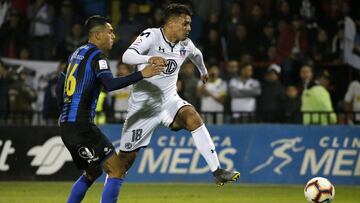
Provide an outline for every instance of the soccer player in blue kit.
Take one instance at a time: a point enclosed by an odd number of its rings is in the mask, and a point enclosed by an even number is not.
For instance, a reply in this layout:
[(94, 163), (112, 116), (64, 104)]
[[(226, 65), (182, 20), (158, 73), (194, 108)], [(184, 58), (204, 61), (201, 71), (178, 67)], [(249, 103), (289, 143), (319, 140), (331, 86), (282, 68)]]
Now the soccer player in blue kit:
[(109, 67), (106, 55), (112, 47), (115, 36), (109, 19), (101, 16), (90, 16), (84, 24), (89, 36), (88, 43), (80, 47), (69, 57), (67, 70), (61, 73), (57, 86), (58, 103), (61, 109), (61, 114), (59, 119), (59, 123), (61, 131), (61, 137), (65, 145), (70, 152), (74, 162), (78, 169), (85, 171), (74, 184), (67, 202), (70, 203), (80, 203), (84, 197), (87, 190), (97, 178), (101, 175), (103, 170), (107, 173), (108, 178), (103, 190), (101, 202), (106, 203), (113, 203), (117, 202), (120, 187), (122, 183), (120, 167), (120, 161), (117, 156), (113, 145), (107, 138), (94, 124), (95, 108), (101, 87), (108, 91), (119, 89), (135, 83), (145, 78), (154, 76), (162, 72), (165, 64), (157, 63), (158, 65), (153, 64), (158, 60), (156, 57), (149, 59), (153, 65), (147, 65), (146, 68), (124, 77), (114, 78)]

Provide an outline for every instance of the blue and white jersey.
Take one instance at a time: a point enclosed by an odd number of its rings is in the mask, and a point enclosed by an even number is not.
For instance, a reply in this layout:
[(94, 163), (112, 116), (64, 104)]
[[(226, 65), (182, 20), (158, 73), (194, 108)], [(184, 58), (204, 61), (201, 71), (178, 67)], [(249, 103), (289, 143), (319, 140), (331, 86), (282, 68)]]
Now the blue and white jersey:
[(71, 122), (92, 123), (95, 115), (95, 109), (101, 86), (100, 80), (98, 79), (100, 75), (111, 73), (106, 56), (93, 44), (89, 43), (78, 48), (71, 56), (68, 61), (68, 67), (63, 73), (65, 76), (65, 81), (63, 95), (63, 103), (61, 117), (61, 122)]

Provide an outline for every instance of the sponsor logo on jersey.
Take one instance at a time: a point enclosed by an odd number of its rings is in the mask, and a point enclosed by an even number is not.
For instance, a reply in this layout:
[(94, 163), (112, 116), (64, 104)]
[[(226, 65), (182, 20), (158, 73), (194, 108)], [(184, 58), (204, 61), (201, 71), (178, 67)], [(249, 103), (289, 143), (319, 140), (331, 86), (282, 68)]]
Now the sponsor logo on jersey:
[(107, 63), (106, 60), (99, 60), (98, 64), (99, 62), (99, 66), (100, 70), (108, 69)]
[(93, 159), (95, 154), (93, 149), (89, 149), (88, 147), (83, 147), (79, 148), (78, 152), (81, 157), (85, 159)]
[(166, 67), (164, 71), (162, 72), (165, 74), (171, 74), (175, 72), (178, 66), (175, 60), (171, 59), (167, 59)]

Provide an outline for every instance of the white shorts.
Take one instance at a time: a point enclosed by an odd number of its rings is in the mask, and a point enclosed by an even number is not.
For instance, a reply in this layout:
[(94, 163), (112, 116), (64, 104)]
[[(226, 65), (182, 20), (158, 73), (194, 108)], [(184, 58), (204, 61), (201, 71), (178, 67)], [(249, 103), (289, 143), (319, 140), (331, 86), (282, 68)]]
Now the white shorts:
[(167, 97), (165, 101), (161, 104), (157, 105), (157, 107), (153, 107), (149, 108), (144, 105), (140, 108), (132, 108), (129, 104), (129, 110), (123, 128), (120, 143), (120, 151), (133, 151), (139, 148), (144, 147), (148, 145), (151, 139), (153, 133), (155, 129), (161, 125), (168, 127), (172, 124), (179, 109), (185, 106), (191, 106), (191, 104), (186, 101), (182, 99), (176, 94), (170, 97)]

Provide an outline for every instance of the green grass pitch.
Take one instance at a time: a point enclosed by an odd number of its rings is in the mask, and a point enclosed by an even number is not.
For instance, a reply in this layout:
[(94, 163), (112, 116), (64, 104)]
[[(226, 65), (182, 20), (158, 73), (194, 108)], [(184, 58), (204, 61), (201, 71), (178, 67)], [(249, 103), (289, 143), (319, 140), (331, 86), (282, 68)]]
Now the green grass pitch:
[[(219, 187), (214, 184), (183, 184), (179, 183), (169, 184), (152, 183), (154, 184), (143, 183), (139, 184), (129, 183), (125, 183), (122, 188), (118, 202), (125, 203), (219, 203), (306, 203), (303, 193), (303, 186), (299, 185), (259, 185), (237, 184), (227, 185), (223, 187)], [(0, 203), (64, 203), (72, 185), (72, 182), (2, 182), (0, 184)], [(340, 186), (335, 186), (336, 192), (334, 203), (352, 203), (359, 202), (360, 196), (360, 187)], [(103, 185), (99, 183), (95, 183), (88, 192), (83, 202), (86, 203), (98, 203), (100, 199)]]

